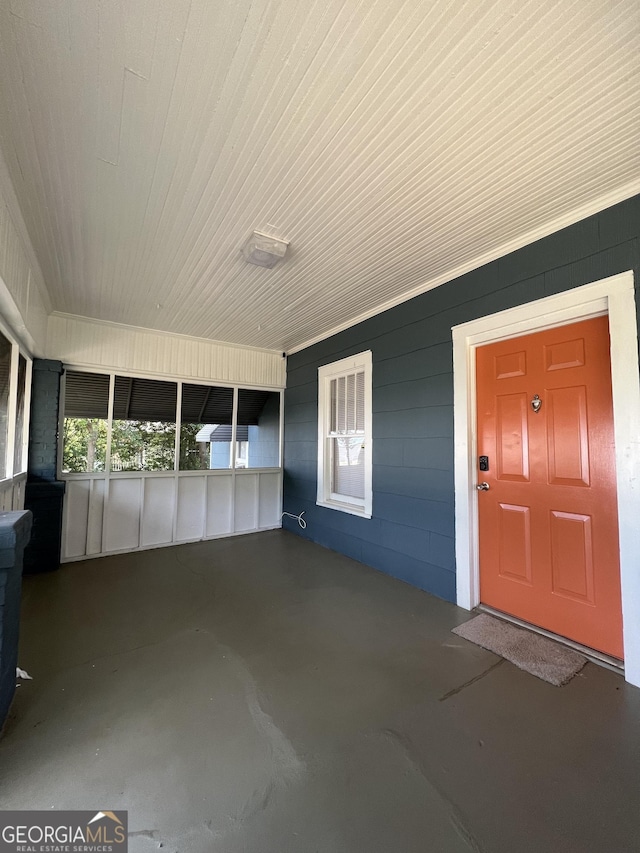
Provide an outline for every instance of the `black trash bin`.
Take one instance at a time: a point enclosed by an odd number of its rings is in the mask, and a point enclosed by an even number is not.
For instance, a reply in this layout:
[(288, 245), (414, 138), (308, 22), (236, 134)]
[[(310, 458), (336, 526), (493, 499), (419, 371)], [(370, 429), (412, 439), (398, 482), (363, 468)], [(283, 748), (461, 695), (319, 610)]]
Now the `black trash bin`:
[(40, 482), (27, 482), (25, 492), (25, 509), (29, 509), (33, 514), (33, 524), (30, 542), (24, 553), (24, 574), (32, 574), (57, 570), (60, 564), (63, 500), (66, 485), (64, 481), (44, 481)]
[(23, 559), (24, 548), (29, 539), (32, 523), (31, 513), (26, 511), (0, 512), (0, 730), (4, 723), (15, 692), (18, 648)]

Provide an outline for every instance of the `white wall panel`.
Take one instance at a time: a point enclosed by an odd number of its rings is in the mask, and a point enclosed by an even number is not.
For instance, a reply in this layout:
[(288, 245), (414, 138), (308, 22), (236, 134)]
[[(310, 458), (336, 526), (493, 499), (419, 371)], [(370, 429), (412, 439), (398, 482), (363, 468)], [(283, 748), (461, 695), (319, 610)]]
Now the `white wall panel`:
[(227, 474), (207, 477), (207, 507), (205, 536), (209, 537), (225, 535), (233, 532), (233, 475)]
[(139, 545), (139, 539), (142, 485), (142, 478), (130, 478), (122, 479), (112, 478), (109, 484), (105, 522), (104, 550), (108, 552), (126, 549), (136, 549)]
[(281, 388), (285, 386), (286, 362), (281, 352), (249, 349), (203, 340), (61, 314), (53, 314), (48, 318), (47, 356), (74, 365), (159, 375), (163, 377), (173, 377)]
[(90, 478), (81, 480), (72, 480), (67, 482), (64, 500), (64, 543), (63, 556), (67, 558), (86, 555), (87, 536), (91, 482)]
[(205, 476), (200, 477), (183, 477), (178, 480), (178, 504), (176, 534), (176, 541), (183, 541), (203, 538), (204, 532), (205, 506)]
[[(111, 477), (79, 476), (68, 479), (64, 502), (62, 562), (127, 550), (132, 551), (174, 543), (226, 536), (238, 532), (244, 533), (280, 526), (282, 472), (230, 472), (212, 472), (196, 475), (189, 473)], [(20, 503), (20, 494), (24, 487), (24, 474), (12, 484), (8, 482), (0, 493), (0, 507), (11, 510), (11, 502)]]
[(0, 502), (1, 510), (4, 512), (12, 510), (13, 502), (13, 488), (12, 484), (10, 484), (4, 488), (0, 497)]
[(147, 546), (171, 543), (173, 536), (173, 526), (175, 495), (175, 478), (173, 476), (164, 478), (151, 477), (144, 479), (144, 499), (141, 535), (141, 546)]
[(22, 510), (24, 507), (26, 476), (19, 476), (14, 479), (12, 509), (15, 510)]
[(14, 485), (12, 480), (7, 480), (0, 487), (0, 511), (10, 511), (13, 509), (14, 493)]
[(281, 477), (279, 473), (262, 473), (259, 475), (258, 526), (261, 528), (277, 526), (280, 522), (281, 510), (280, 485)]
[(104, 500), (106, 488), (106, 483), (104, 479), (91, 479), (91, 490), (89, 506), (87, 538), (87, 555), (93, 555), (101, 553), (102, 548), (104, 506)]
[(235, 522), (234, 527), (236, 532), (245, 532), (256, 529), (258, 525), (258, 486), (259, 474), (244, 474), (236, 476), (235, 483)]
[(46, 316), (50, 306), (42, 277), (7, 170), (3, 156), (0, 151), (0, 313), (19, 339), (33, 355), (44, 355), (46, 339)]

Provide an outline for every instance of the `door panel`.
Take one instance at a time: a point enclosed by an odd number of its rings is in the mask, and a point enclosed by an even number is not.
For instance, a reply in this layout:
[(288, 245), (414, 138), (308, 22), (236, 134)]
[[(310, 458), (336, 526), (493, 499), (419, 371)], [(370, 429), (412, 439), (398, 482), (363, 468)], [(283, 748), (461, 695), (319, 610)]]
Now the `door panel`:
[(527, 411), (527, 401), (525, 392), (520, 394), (501, 395), (496, 398), (496, 419), (497, 453), (498, 475), (502, 480), (529, 481), (529, 461)]
[(531, 585), (532, 575), (531, 540), (531, 516), (529, 507), (518, 506), (500, 503), (499, 508), (499, 539), (500, 543), (499, 570), (501, 576), (513, 579)]
[(592, 533), (591, 516), (553, 511), (551, 517), (552, 588), (554, 593), (595, 605), (594, 591)]
[[(481, 602), (616, 657), (622, 658), (622, 632), (617, 511), (608, 325), (607, 317), (598, 318), (485, 346), (477, 349), (477, 393), (478, 455), (489, 456), (489, 470), (477, 473), (491, 488), (478, 494), (480, 550), (480, 588)], [(530, 405), (537, 394), (541, 402), (538, 412)]]

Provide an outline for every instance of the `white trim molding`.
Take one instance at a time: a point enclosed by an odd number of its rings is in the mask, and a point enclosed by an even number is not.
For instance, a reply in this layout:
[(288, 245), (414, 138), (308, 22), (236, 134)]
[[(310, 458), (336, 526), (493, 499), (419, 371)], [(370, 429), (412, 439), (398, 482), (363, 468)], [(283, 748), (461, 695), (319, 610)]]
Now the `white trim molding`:
[(640, 469), (640, 376), (633, 272), (630, 271), (453, 327), (454, 404), (456, 527), (455, 537), (456, 553), (457, 604), (469, 610), (480, 604), (477, 508), (477, 493), (474, 487), (476, 449), (475, 376), (476, 348), (481, 345), (607, 314), (609, 319), (619, 530), (625, 679), (640, 688), (640, 487), (637, 474)]

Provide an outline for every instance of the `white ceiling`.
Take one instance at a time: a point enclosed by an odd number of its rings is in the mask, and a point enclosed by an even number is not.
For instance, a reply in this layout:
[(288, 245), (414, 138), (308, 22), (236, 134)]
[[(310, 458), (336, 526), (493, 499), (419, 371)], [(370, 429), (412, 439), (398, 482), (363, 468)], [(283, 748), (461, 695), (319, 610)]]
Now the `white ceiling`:
[[(638, 47), (640, 4), (633, 0), (240, 0), (0, 0), (0, 143), (54, 310), (247, 345), (289, 350), (417, 292), (640, 190)], [(241, 245), (255, 227), (290, 240), (290, 255), (272, 271), (249, 265), (240, 256)]]

